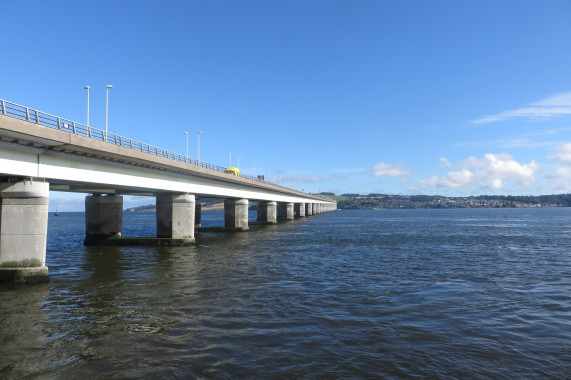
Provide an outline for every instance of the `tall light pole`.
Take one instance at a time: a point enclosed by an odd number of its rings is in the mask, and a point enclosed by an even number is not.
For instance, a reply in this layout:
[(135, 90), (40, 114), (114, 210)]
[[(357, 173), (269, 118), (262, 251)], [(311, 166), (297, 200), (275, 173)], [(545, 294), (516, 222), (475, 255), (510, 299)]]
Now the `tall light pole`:
[(87, 127), (89, 127), (89, 119), (90, 101), (90, 86), (86, 86), (83, 88), (87, 90)]
[(237, 167), (239, 171), (240, 168), (240, 156), (241, 152), (238, 152), (238, 165)]
[(114, 87), (111, 85), (107, 85), (106, 88), (106, 115), (105, 134), (105, 139), (103, 140), (107, 141), (108, 127), (108, 99), (109, 89)]
[(188, 149), (188, 131), (183, 132), (185, 133), (186, 137), (186, 157), (188, 160), (188, 152), (189, 154)]
[(198, 132), (198, 149), (197, 156), (199, 163), (200, 161), (200, 135), (204, 132), (200, 130)]

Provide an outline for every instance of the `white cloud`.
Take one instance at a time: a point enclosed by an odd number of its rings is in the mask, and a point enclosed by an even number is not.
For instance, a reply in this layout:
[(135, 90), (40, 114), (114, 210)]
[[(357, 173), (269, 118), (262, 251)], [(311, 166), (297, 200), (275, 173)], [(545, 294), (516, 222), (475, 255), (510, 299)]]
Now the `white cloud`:
[(556, 178), (571, 178), (571, 167), (560, 167), (555, 171)]
[(457, 188), (465, 186), (476, 187), (483, 189), (498, 190), (505, 189), (509, 181), (526, 186), (535, 180), (534, 174), (539, 170), (539, 166), (534, 160), (527, 164), (522, 164), (513, 159), (511, 155), (505, 153), (495, 154), (490, 153), (481, 158), (470, 157), (463, 162), (460, 166), (460, 170), (450, 171), (443, 177), (433, 176), (429, 179), (420, 181), (420, 185), (424, 188), (433, 186), (449, 188)]
[(562, 162), (566, 164), (571, 165), (571, 143), (567, 143), (557, 148), (557, 152), (555, 156), (549, 157), (551, 158)]
[(510, 110), (477, 119), (472, 121), (473, 124), (485, 124), (493, 122), (513, 119), (518, 118), (525, 118), (535, 120), (543, 120), (552, 118), (558, 116), (571, 114), (571, 92), (556, 94), (540, 101), (534, 103), (530, 106), (521, 108), (514, 110)]
[(404, 171), (403, 169), (404, 163), (394, 164), (389, 164), (381, 162), (374, 166), (373, 171), (373, 176), (389, 176), (393, 177), (402, 176), (407, 176), (413, 174), (409, 171)]
[(571, 92), (566, 92), (568, 93), (563, 93), (557, 94), (535, 103), (532, 105), (539, 106), (571, 106)]
[(447, 158), (443, 157), (439, 158), (439, 159), (441, 162), (440, 166), (442, 167), (446, 167), (446, 168), (454, 166), (449, 162), (449, 160)]

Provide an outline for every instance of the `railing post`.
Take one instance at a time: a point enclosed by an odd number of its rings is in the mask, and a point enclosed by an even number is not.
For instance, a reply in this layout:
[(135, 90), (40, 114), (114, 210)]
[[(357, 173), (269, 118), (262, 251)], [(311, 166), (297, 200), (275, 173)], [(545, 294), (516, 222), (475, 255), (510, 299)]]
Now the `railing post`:
[(61, 118), (57, 117), (57, 126), (58, 130), (61, 129), (60, 123), (60, 119)]
[(76, 134), (76, 126), (75, 122), (72, 122), (73, 133)]
[(39, 115), (37, 110), (35, 110), (35, 114), (36, 124), (39, 124)]
[(24, 108), (26, 109), (26, 121), (29, 121), (29, 117), (30, 117), (29, 113), (29, 109), (28, 107)]
[(91, 129), (88, 125), (87, 130), (87, 134), (89, 138), (92, 138), (91, 131)]
[(0, 104), (2, 107), (2, 114), (5, 115), (6, 115), (6, 109), (5, 102), (4, 100), (0, 100)]

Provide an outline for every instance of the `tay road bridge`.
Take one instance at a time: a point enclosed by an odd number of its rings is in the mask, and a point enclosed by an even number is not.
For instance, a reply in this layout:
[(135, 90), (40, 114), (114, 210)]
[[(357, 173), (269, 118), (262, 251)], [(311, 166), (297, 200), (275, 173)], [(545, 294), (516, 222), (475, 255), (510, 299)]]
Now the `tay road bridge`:
[(216, 198), (224, 200), (224, 229), (241, 231), (248, 229), (248, 207), (251, 201), (258, 204), (258, 223), (274, 224), (279, 220), (289, 220), (318, 214), (336, 209), (336, 203), (331, 200), (267, 182), (262, 179), (236, 173), (226, 173), (226, 168), (204, 162), (141, 142), (0, 99), (0, 282), (27, 282), (48, 280), (48, 269), (45, 265), (49, 198), (50, 191), (59, 191), (85, 193), (86, 244), (97, 244), (120, 238), (122, 229), (123, 195), (156, 196), (157, 242), (161, 244), (193, 244), (195, 237), (195, 228), (201, 224), (201, 198)]

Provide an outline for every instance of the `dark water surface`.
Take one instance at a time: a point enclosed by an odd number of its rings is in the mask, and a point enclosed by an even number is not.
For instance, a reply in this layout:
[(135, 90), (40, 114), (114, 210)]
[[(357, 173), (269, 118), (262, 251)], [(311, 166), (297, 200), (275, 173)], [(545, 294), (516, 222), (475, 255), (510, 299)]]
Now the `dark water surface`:
[[(569, 378), (571, 365), (571, 208), (545, 209), (492, 209), (337, 211), (274, 226), (258, 226), (245, 233), (201, 233), (194, 247), (83, 247), (84, 214), (63, 212), (58, 218), (50, 216), (47, 260), (52, 280), (47, 284), (0, 289), (0, 378), (274, 378)], [(124, 236), (153, 236), (154, 213), (125, 213)], [(223, 223), (221, 212), (204, 212), (204, 225)]]

